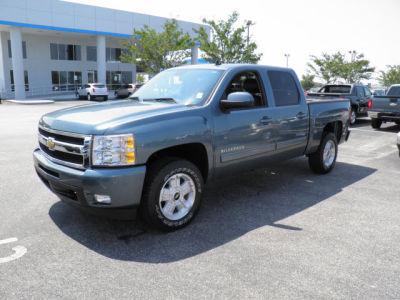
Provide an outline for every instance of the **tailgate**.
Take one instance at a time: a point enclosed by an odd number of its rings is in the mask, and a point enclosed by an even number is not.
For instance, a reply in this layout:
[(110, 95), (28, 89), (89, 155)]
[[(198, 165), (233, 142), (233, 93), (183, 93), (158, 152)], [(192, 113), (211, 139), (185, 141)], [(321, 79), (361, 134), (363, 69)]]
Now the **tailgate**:
[(400, 114), (400, 96), (376, 96), (373, 98), (373, 102), (371, 110), (374, 111), (383, 112), (387, 113)]

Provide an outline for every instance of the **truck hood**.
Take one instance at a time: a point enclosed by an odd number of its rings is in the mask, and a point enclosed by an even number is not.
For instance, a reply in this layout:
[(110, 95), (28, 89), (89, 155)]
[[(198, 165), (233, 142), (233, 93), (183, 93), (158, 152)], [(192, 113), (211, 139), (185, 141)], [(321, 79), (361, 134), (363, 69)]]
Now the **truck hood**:
[(103, 134), (108, 129), (125, 123), (132, 122), (162, 114), (176, 112), (189, 109), (187, 106), (179, 104), (152, 102), (140, 102), (133, 100), (123, 100), (97, 104), (92, 104), (73, 107), (60, 110), (49, 113), (43, 116), (39, 122), (41, 126), (56, 130), (84, 134)]

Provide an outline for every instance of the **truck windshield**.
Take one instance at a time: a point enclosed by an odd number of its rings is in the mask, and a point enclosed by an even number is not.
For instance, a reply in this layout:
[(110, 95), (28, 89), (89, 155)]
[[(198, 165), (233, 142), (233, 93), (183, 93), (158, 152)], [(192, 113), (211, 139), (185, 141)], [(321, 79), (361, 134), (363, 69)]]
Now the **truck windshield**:
[(395, 86), (391, 87), (387, 93), (387, 96), (400, 96), (400, 86)]
[(181, 69), (177, 68), (164, 71), (158, 74), (133, 94), (130, 98), (134, 99), (149, 101), (153, 99), (156, 101), (160, 101), (160, 99), (169, 99), (165, 102), (176, 103), (187, 105), (201, 105), (206, 101), (223, 72), (222, 70), (200, 69)]

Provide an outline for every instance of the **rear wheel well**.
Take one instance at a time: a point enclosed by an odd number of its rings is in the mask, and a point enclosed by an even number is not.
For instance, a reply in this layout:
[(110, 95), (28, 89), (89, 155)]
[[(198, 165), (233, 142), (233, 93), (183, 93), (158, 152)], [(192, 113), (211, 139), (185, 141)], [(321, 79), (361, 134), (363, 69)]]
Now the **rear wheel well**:
[(202, 175), (205, 183), (208, 176), (208, 158), (207, 151), (204, 145), (200, 143), (190, 143), (171, 147), (160, 150), (152, 154), (147, 161), (147, 166), (149, 166), (158, 160), (170, 157), (179, 158), (185, 159), (196, 165), (199, 169)]
[(323, 132), (329, 132), (334, 134), (338, 143), (339, 143), (342, 135), (343, 126), (341, 121), (335, 121), (337, 122), (333, 122), (329, 123), (324, 127)]

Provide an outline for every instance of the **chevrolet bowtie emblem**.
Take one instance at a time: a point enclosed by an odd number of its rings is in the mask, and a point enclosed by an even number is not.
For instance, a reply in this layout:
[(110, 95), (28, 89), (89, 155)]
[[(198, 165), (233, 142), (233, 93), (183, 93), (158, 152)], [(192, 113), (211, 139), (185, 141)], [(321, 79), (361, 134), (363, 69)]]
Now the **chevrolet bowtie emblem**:
[(47, 146), (49, 150), (54, 150), (56, 144), (55, 143), (54, 139), (50, 137), (50, 138), (47, 139), (46, 146)]

